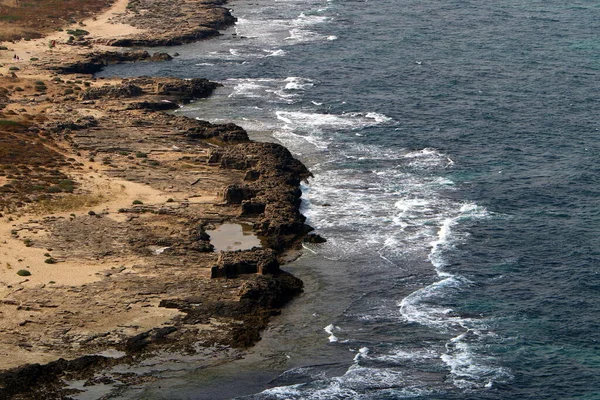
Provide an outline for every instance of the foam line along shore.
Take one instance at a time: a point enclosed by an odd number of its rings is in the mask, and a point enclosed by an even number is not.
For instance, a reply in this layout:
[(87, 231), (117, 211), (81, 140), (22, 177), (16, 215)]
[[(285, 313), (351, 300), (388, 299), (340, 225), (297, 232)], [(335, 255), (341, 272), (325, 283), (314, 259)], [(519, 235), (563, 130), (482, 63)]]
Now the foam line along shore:
[[(209, 101), (197, 102), (178, 111), (184, 115), (226, 117), (246, 128), (255, 139), (281, 141), (309, 167), (314, 176), (303, 188), (303, 213), (328, 243), (304, 245), (309, 250), (288, 268), (308, 284), (304, 295), (272, 323), (251, 356), (216, 370), (186, 373), (160, 382), (182, 397), (233, 398), (403, 398), (484, 399), (595, 396), (593, 334), (595, 304), (580, 295), (593, 296), (597, 287), (593, 264), (598, 256), (591, 222), (597, 213), (593, 175), (597, 168), (597, 124), (591, 92), (597, 88), (597, 55), (593, 50), (593, 35), (582, 26), (597, 26), (597, 9), (583, 2), (570, 6), (548, 1), (541, 7), (507, 2), (490, 4), (418, 2), (339, 2), (335, 1), (232, 3), (239, 25), (214, 42), (183, 46), (178, 63), (137, 69), (113, 68), (119, 73), (202, 74), (209, 68), (223, 85)], [(144, 396), (161, 396), (158, 387), (143, 390)]]

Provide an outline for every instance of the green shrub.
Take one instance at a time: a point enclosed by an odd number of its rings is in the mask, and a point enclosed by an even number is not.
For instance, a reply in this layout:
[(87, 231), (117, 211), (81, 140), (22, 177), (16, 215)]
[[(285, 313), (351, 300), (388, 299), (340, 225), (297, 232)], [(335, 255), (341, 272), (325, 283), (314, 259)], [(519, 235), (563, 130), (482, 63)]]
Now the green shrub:
[(62, 191), (68, 193), (72, 193), (74, 189), (75, 183), (75, 182), (69, 179), (64, 179), (66, 180), (61, 180), (57, 185)]
[(81, 29), (75, 29), (73, 30), (66, 30), (67, 34), (74, 36), (81, 36), (88, 35), (89, 33), (88, 31)]
[(0, 127), (17, 126), (22, 126), (18, 122), (10, 120), (0, 119)]
[(21, 69), (15, 66), (11, 66), (10, 68), (9, 66), (9, 71), (18, 71)]
[(22, 269), (18, 271), (17, 270), (17, 275), (22, 276), (30, 276), (31, 274), (31, 272), (27, 270)]
[(47, 258), (44, 262), (48, 264), (55, 264), (57, 262), (54, 258), (50, 257), (51, 258)]
[(134, 205), (139, 205), (143, 204), (143, 202), (139, 200), (135, 200), (131, 203)]
[(136, 152), (136, 157), (139, 158), (147, 158), (147, 154), (142, 152)]
[(46, 190), (47, 193), (61, 193), (62, 191), (62, 189), (60, 187), (56, 186), (50, 186), (52, 187), (48, 187)]

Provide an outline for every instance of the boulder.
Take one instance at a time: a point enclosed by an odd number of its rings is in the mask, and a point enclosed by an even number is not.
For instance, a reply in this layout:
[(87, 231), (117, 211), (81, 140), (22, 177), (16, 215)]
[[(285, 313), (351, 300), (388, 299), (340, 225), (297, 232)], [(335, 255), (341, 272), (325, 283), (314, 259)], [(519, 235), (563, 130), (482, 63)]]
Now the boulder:
[(328, 241), (320, 235), (315, 233), (311, 233), (304, 237), (303, 241), (306, 243), (314, 243), (318, 244), (319, 243), (324, 243)]
[(279, 272), (279, 264), (276, 252), (271, 249), (255, 249), (250, 250), (238, 251), (222, 251), (217, 261), (217, 265), (213, 266), (211, 270), (211, 278), (216, 278), (223, 277), (232, 278), (242, 274), (274, 274)]
[(150, 58), (150, 61), (169, 61), (173, 59), (174, 58), (167, 53), (165, 52), (156, 52), (152, 54)]
[(235, 185), (229, 185), (225, 190), (224, 195), (224, 199), (227, 205), (235, 204), (242, 204), (243, 201), (248, 200), (256, 196), (256, 190), (244, 185), (233, 184)]
[(91, 100), (103, 98), (130, 98), (139, 96), (144, 93), (140, 87), (129, 82), (126, 82), (121, 84), (87, 89), (87, 90), (81, 93), (80, 100)]

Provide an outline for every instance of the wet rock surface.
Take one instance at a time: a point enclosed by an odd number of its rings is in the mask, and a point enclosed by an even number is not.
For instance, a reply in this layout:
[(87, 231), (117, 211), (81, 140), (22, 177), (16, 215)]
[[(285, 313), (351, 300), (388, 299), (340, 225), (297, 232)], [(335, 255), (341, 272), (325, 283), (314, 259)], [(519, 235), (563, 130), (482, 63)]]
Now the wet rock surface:
[(264, 237), (270, 248), (282, 251), (297, 244), (299, 239), (313, 229), (304, 223), (306, 218), (299, 212), (301, 192), (299, 186), (302, 180), (308, 179), (311, 175), (304, 165), (294, 158), (286, 148), (276, 143), (244, 143), (233, 146), (211, 150), (208, 163), (217, 164), (224, 169), (242, 170), (246, 172), (245, 179), (250, 174), (252, 179), (246, 179), (244, 185), (231, 185), (225, 189), (226, 199), (233, 204), (241, 204), (242, 208), (240, 216), (255, 216), (259, 220), (254, 223), (254, 229), (258, 235)]
[(93, 74), (98, 72), (108, 65), (113, 64), (117, 64), (129, 62), (148, 61), (168, 61), (173, 58), (166, 53), (157, 53), (151, 54), (146, 51), (126, 51), (122, 52), (114, 51), (103, 51), (101, 52), (92, 52), (84, 55), (68, 63), (50, 64), (46, 66), (47, 69), (56, 71), (63, 74)]

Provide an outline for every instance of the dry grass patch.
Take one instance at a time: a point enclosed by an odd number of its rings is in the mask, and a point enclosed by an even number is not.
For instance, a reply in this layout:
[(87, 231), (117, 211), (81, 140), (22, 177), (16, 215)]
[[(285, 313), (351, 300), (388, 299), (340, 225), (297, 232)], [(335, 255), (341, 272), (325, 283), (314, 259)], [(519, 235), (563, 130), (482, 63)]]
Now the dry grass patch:
[(0, 209), (14, 209), (33, 202), (53, 199), (57, 193), (71, 193), (77, 185), (62, 171), (73, 168), (71, 162), (67, 161), (64, 156), (42, 143), (42, 139), (33, 134), (26, 131), (27, 126), (19, 122), (0, 119), (0, 175), (5, 183), (0, 188)]
[(0, 0), (0, 41), (36, 38), (53, 31), (83, 20), (111, 6), (114, 1), (108, 0)]
[(96, 206), (105, 202), (108, 200), (103, 194), (74, 194), (56, 198), (43, 200), (36, 203), (31, 209), (35, 214), (48, 214), (82, 210)]

